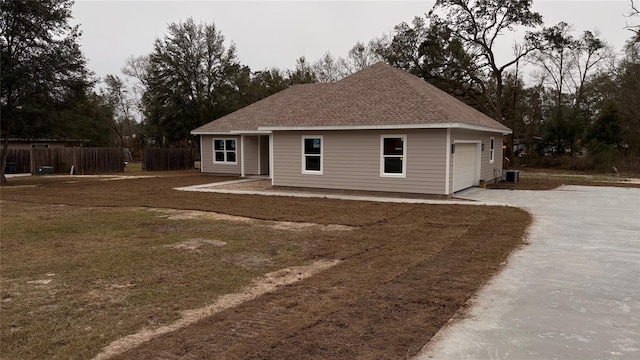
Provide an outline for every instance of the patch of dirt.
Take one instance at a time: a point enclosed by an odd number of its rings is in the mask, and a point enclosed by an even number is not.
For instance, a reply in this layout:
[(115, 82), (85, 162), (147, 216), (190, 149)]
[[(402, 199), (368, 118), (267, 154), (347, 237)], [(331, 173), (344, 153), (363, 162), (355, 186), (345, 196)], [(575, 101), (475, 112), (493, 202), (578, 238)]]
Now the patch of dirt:
[(129, 282), (124, 283), (117, 283), (97, 284), (98, 288), (88, 291), (83, 297), (87, 302), (92, 303), (105, 304), (103, 303), (114, 304), (122, 302), (128, 294), (128, 290), (135, 287), (136, 284)]
[(152, 211), (156, 211), (162, 213), (161, 217), (167, 218), (171, 220), (184, 220), (206, 218), (214, 220), (225, 220), (230, 221), (249, 222), (253, 220), (253, 219), (246, 217), (236, 216), (213, 212), (209, 212), (192, 210), (159, 209), (158, 209), (151, 209)]
[(201, 248), (210, 246), (217, 247), (222, 247), (226, 245), (226, 243), (222, 241), (218, 240), (214, 240), (199, 238), (193, 238), (195, 239), (190, 239), (186, 241), (174, 244), (165, 245), (165, 247), (172, 249), (180, 250), (195, 251)]
[(28, 284), (43, 285), (47, 285), (51, 284), (54, 280), (53, 277), (57, 274), (52, 273), (48, 273), (44, 275), (48, 278), (43, 279), (39, 279), (27, 281)]
[(213, 304), (197, 309), (184, 311), (181, 318), (172, 324), (154, 329), (146, 329), (113, 342), (103, 349), (93, 360), (100, 360), (107, 359), (130, 350), (163, 334), (170, 333), (193, 324), (203, 319), (227, 309), (235, 307), (242, 303), (274, 291), (279, 287), (295, 283), (336, 265), (340, 261), (332, 260), (319, 260), (309, 265), (286, 268), (270, 273), (259, 279), (254, 280), (252, 284), (238, 293), (228, 294), (221, 297)]
[(36, 280), (28, 281), (27, 283), (31, 284), (40, 285), (48, 285), (53, 282), (53, 279), (40, 279)]
[(38, 186), (36, 185), (14, 185), (16, 186), (4, 187), (4, 189), (15, 189), (30, 188), (34, 188)]
[(345, 231), (354, 230), (355, 227), (343, 225), (331, 224), (323, 225), (311, 223), (282, 222), (277, 222), (273, 225), (270, 226), (274, 229), (281, 230), (288, 230), (299, 231), (306, 230), (313, 227), (317, 227), (322, 230), (327, 231)]
[(277, 221), (260, 220), (252, 218), (205, 211), (188, 210), (160, 209), (150, 209), (162, 213), (161, 217), (167, 218), (171, 220), (179, 220), (200, 219), (205, 218), (215, 220), (246, 222), (252, 222), (258, 225), (266, 226), (278, 230), (289, 230), (298, 231), (307, 230), (311, 228), (316, 227), (321, 230), (328, 231), (345, 231), (357, 229), (356, 227), (336, 224), (320, 224), (305, 222)]

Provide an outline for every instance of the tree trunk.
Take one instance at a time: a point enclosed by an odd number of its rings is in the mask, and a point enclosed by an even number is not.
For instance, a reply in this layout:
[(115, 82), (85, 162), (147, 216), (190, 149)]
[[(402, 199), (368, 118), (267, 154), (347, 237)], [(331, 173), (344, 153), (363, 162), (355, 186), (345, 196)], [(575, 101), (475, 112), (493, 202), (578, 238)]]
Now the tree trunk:
[(502, 95), (503, 87), (502, 74), (500, 73), (495, 74), (496, 80), (496, 93), (495, 114), (494, 116), (495, 120), (502, 124), (504, 123), (502, 108)]
[(3, 142), (2, 151), (2, 158), (0, 164), (0, 186), (3, 186), (7, 184), (7, 180), (5, 175), (5, 171), (7, 162), (8, 154), (8, 149), (9, 131), (5, 131), (5, 137)]

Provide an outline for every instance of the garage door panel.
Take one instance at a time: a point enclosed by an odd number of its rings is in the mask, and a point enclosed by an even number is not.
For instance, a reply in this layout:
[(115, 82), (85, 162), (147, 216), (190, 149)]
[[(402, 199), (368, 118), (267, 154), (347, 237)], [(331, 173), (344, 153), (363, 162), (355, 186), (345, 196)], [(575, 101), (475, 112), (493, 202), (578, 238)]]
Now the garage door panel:
[(456, 144), (453, 159), (454, 164), (453, 169), (453, 190), (454, 192), (474, 186), (477, 180), (476, 177), (478, 164), (477, 157), (477, 147), (475, 143), (466, 144)]

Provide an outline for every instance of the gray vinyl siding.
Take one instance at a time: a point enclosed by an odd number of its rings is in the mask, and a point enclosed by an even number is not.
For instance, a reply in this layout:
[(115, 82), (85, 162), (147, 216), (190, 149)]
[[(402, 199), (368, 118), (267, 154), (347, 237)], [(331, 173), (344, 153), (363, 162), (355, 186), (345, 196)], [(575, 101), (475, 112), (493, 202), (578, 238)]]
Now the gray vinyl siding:
[[(503, 154), (502, 150), (503, 141), (503, 137), (502, 133), (485, 132), (462, 129), (451, 129), (451, 141), (452, 145), (456, 140), (463, 140), (480, 141), (484, 146), (484, 151), (481, 151), (481, 163), (480, 178), (488, 182), (501, 177), (502, 171), (502, 164)], [(495, 145), (494, 162), (490, 164), (490, 153), (489, 149), (491, 136), (492, 138), (493, 136)], [(450, 184), (453, 185), (453, 163), (450, 168)]]
[(244, 153), (245, 175), (259, 175), (258, 166), (258, 136), (244, 136), (244, 148), (243, 146)]
[[(434, 129), (432, 130), (409, 130), (327, 131), (278, 131), (273, 133), (274, 185), (319, 188), (418, 193), (445, 194), (445, 171), (446, 129)], [(406, 178), (380, 177), (380, 135), (407, 135), (406, 172)], [(323, 164), (322, 175), (302, 174), (302, 136), (323, 136)]]
[[(241, 147), (239, 136), (221, 136), (201, 135), (201, 172), (207, 173), (230, 174), (241, 174), (241, 155), (240, 151)], [(228, 164), (213, 163), (213, 138), (218, 139), (236, 139), (236, 165)]]

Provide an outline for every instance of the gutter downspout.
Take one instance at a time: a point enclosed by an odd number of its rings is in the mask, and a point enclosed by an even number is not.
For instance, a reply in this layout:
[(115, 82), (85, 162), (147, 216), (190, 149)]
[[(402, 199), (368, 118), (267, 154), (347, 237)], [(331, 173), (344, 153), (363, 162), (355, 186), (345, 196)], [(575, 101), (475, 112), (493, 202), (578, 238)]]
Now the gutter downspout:
[(273, 142), (274, 135), (272, 131), (269, 135), (269, 176), (271, 179), (271, 185), (274, 186), (274, 140)]
[(451, 129), (447, 127), (446, 144), (446, 149), (445, 147), (446, 155), (445, 170), (446, 174), (445, 179), (445, 195), (450, 196), (450, 173), (451, 151)]
[[(199, 169), (202, 174), (203, 170), (203, 161), (202, 161), (204, 157), (203, 154), (203, 136), (201, 135), (199, 135), (200, 145), (199, 143), (200, 152), (200, 156), (201, 160), (200, 161), (200, 169)], [(215, 157), (215, 154), (214, 155)]]

